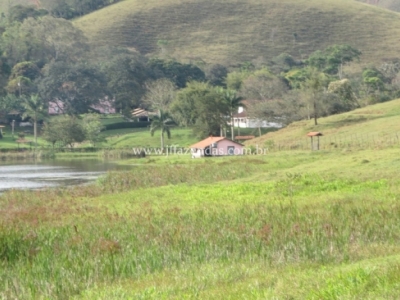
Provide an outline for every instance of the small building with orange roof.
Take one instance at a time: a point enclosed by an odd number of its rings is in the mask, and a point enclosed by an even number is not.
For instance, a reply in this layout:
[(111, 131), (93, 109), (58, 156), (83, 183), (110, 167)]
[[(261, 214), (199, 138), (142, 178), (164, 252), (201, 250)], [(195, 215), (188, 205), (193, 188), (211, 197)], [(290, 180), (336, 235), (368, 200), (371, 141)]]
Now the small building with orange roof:
[(190, 146), (192, 158), (196, 158), (214, 156), (239, 155), (243, 155), (243, 151), (244, 145), (233, 141), (224, 137), (215, 137), (211, 136), (197, 143)]

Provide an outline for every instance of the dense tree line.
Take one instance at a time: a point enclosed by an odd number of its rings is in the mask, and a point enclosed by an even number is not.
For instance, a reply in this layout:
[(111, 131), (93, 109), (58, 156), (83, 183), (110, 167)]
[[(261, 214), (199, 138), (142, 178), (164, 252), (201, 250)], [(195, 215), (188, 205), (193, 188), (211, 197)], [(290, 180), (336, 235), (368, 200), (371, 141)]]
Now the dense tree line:
[[(199, 136), (226, 134), (227, 130), (233, 138), (232, 118), (240, 105), (244, 106), (242, 100), (246, 99), (246, 110), (249, 116), (258, 120), (275, 121), (284, 124), (305, 118), (312, 119), (316, 125), (319, 117), (347, 111), (363, 105), (390, 100), (400, 96), (400, 60), (386, 61), (383, 65), (366, 67), (360, 72), (348, 72), (348, 65), (357, 61), (363, 53), (347, 45), (335, 45), (319, 50), (300, 60), (284, 52), (270, 61), (260, 59), (242, 63), (232, 62), (232, 66), (206, 65), (199, 66), (179, 62), (171, 58), (146, 57), (137, 52), (125, 48), (105, 47), (92, 47), (81, 31), (74, 27), (63, 13), (58, 15), (53, 11), (19, 6), (15, 6), (10, 12), (9, 18), (1, 20), (0, 55), (0, 111), (4, 115), (13, 110), (30, 111), (27, 107), (28, 99), (39, 101), (38, 106), (45, 112), (48, 102), (56, 99), (62, 102), (65, 112), (71, 116), (93, 112), (92, 106), (102, 99), (114, 99), (115, 108), (129, 117), (132, 109), (138, 107), (149, 108), (157, 113), (157, 121), (152, 128), (153, 133), (158, 129), (170, 136), (170, 124), (192, 127)], [(72, 6), (75, 12), (83, 13), (83, 7), (94, 9), (115, 1), (75, 1), (59, 0), (52, 4)], [(29, 118), (36, 114), (31, 109)]]

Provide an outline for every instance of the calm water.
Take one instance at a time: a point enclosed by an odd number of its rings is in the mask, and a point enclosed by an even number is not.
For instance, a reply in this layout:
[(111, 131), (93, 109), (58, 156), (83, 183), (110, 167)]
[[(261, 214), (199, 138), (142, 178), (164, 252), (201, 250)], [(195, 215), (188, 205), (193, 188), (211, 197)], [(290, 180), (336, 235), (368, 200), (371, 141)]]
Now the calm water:
[(97, 179), (98, 177), (111, 170), (126, 170), (132, 168), (128, 166), (120, 166), (114, 163), (98, 160), (86, 159), (84, 160), (53, 160), (30, 163), (24, 162), (0, 162), (0, 192), (10, 189), (37, 189), (47, 187), (66, 186), (70, 185), (83, 184)]

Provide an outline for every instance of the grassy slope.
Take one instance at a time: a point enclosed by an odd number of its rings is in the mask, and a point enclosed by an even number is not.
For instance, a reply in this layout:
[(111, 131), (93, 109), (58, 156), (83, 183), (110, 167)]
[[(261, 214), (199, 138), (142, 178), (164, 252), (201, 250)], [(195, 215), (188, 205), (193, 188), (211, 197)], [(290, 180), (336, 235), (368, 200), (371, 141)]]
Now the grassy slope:
[[(167, 46), (168, 54), (179, 59), (195, 61), (203, 60), (210, 63), (227, 63), (249, 61), (259, 57), (270, 58), (287, 51), (297, 57), (308, 54), (315, 50), (324, 48), (330, 45), (347, 43), (361, 50), (364, 54), (363, 58), (366, 63), (390, 57), (397, 57), (400, 31), (400, 16), (396, 13), (349, 0), (331, 0), (327, 1), (311, 0), (271, 0), (231, 1), (169, 0), (163, 1), (151, 0), (145, 1), (127, 0), (98, 11), (77, 20), (75, 24), (84, 31), (95, 44), (121, 45), (135, 48), (143, 53), (159, 53), (157, 41), (164, 40), (170, 42)], [(293, 34), (298, 34), (296, 43)]]
[(276, 132), (269, 133), (259, 138), (253, 139), (246, 144), (251, 145), (257, 145), (262, 146), (274, 144), (283, 146), (306, 145), (308, 148), (309, 140), (306, 134), (312, 131), (321, 131), (325, 136), (321, 138), (322, 146), (327, 146), (330, 144), (344, 144), (348, 143), (353, 145), (361, 143), (364, 146), (368, 146), (372, 147), (390, 143), (400, 138), (400, 125), (398, 121), (400, 114), (400, 100), (394, 100), (385, 103), (372, 105), (346, 113), (318, 119), (319, 125), (315, 126), (313, 120), (307, 120), (294, 123), (283, 129)]
[(388, 9), (399, 12), (400, 10), (400, 2), (397, 0), (378, 0), (380, 1), (374, 0), (358, 0), (358, 1), (374, 5)]

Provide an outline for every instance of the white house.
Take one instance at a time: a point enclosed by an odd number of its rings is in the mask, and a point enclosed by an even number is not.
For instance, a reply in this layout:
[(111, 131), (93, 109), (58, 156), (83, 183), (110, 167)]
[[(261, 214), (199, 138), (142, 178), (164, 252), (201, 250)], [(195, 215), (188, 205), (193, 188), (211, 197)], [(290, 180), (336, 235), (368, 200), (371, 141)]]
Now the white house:
[[(282, 124), (281, 124), (274, 122), (270, 122), (263, 120), (258, 119), (249, 117), (244, 107), (240, 106), (238, 109), (238, 113), (234, 115), (233, 114), (234, 127), (245, 128), (282, 128)], [(251, 101), (243, 101), (244, 103), (247, 107), (251, 105)], [(230, 121), (228, 124), (230, 125)]]
[(192, 158), (198, 158), (208, 156), (215, 156), (236, 155), (243, 155), (243, 149), (245, 147), (241, 144), (228, 139), (224, 137), (213, 137), (211, 136), (197, 143), (190, 146)]

